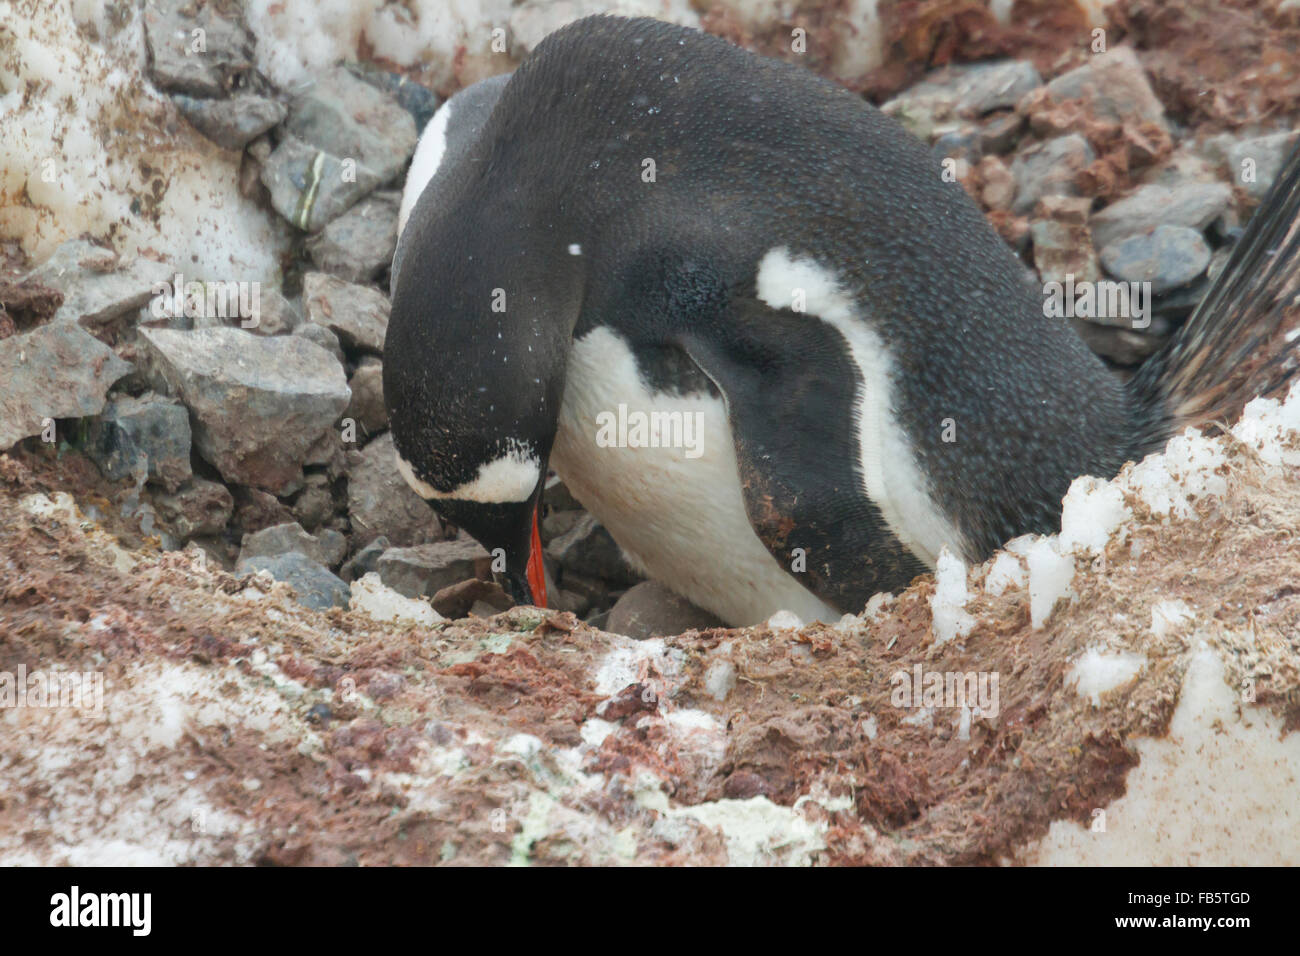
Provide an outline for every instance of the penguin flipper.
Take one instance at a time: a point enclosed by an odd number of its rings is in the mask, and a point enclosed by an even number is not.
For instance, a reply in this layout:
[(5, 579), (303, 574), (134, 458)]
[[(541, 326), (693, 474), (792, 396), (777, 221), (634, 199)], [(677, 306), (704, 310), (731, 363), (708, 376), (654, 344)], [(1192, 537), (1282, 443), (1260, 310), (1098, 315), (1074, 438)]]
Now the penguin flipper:
[(748, 521), (767, 549), (804, 587), (841, 612), (859, 613), (873, 594), (906, 586), (916, 576), (929, 570), (891, 532), (879, 508), (866, 496), (861, 479), (855, 407), (860, 376), (838, 331), (813, 316), (773, 308), (753, 298), (732, 298), (715, 320), (693, 325), (674, 336), (677, 343), (726, 396)]

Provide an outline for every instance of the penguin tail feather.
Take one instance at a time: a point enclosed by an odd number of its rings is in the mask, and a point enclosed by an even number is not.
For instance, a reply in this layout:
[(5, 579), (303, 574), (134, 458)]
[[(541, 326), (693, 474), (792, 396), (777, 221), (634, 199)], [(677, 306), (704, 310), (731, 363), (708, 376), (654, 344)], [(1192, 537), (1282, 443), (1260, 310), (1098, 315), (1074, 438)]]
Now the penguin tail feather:
[(1139, 408), (1155, 412), (1144, 416), (1148, 426), (1139, 437), (1138, 456), (1161, 449), (1169, 437), (1190, 425), (1234, 422), (1251, 398), (1281, 394), (1296, 379), (1300, 363), (1300, 143), (1298, 139), (1288, 160), (1236, 244), (1225, 267), (1175, 338), (1141, 368), (1128, 385)]

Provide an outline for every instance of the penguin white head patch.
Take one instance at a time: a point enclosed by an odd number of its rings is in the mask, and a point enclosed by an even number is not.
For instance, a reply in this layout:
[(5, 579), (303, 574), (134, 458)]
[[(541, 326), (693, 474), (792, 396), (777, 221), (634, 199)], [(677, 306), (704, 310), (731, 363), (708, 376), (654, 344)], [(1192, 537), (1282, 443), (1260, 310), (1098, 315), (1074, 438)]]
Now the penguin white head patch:
[(410, 463), (397, 454), (397, 467), (407, 484), (425, 500), (451, 499), (489, 504), (521, 502), (529, 499), (536, 487), (540, 477), (540, 462), (525, 446), (515, 443), (505, 455), (481, 465), (475, 478), (448, 492), (440, 491), (418, 477)]

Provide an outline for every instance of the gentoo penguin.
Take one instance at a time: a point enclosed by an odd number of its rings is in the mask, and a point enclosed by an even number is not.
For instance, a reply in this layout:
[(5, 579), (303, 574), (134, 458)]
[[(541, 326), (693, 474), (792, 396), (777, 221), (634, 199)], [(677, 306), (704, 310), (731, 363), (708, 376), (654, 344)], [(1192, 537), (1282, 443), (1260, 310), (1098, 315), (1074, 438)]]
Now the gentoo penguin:
[[(1211, 419), (1239, 389), (1229, 378), (1252, 348), (1275, 339), (1283, 321), (1277, 305), (1198, 312), (1168, 349), (1125, 385), (1022, 283), (1020, 263), (958, 184), (947, 183), (931, 151), (860, 97), (793, 65), (758, 57), (704, 33), (651, 20), (593, 16), (548, 36), (505, 84), (480, 132), (434, 170), (401, 235), (385, 353), (384, 391), (400, 468), (408, 483), (440, 513), (505, 560), (504, 583), (519, 601), (545, 603), (536, 513), (549, 464), (645, 573), (735, 625), (756, 623), (785, 608), (805, 619), (833, 620), (933, 567), (943, 548), (974, 561), (1019, 533), (1056, 531), (1063, 496), (1076, 475), (1112, 476), (1191, 422)], [(1296, 273), (1300, 162), (1292, 160), (1246, 236), (1216, 289), (1259, 282), (1262, 243), (1271, 251), (1271, 289)], [(1290, 374), (1290, 358), (1266, 363), (1273, 386)]]

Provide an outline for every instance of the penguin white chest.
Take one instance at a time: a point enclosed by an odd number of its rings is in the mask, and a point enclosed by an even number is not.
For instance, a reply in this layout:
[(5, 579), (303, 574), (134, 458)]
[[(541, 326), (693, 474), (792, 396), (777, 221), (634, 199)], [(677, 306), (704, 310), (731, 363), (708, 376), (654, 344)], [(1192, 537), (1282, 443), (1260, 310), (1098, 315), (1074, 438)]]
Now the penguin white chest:
[(565, 390), (551, 462), (574, 495), (602, 522), (638, 569), (734, 625), (757, 624), (783, 608), (806, 620), (836, 621), (840, 615), (803, 586), (770, 554), (751, 527), (745, 512), (732, 435), (723, 399), (706, 394), (683, 396), (651, 390), (642, 380), (634, 354), (623, 339), (609, 328), (597, 328), (575, 342), (568, 363)]

